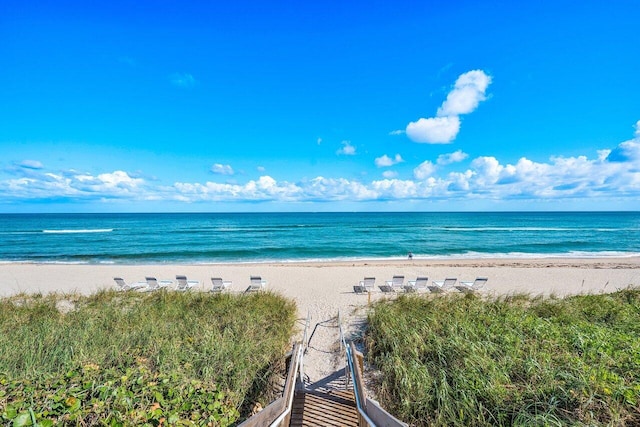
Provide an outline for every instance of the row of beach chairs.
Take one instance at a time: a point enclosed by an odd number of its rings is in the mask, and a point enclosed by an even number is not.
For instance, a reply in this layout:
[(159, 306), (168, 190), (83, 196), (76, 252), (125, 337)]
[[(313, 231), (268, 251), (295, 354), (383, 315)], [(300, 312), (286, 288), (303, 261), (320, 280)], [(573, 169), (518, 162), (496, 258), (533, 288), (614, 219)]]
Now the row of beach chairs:
[[(404, 282), (405, 277), (400, 275), (393, 276), (392, 280), (385, 281), (384, 284), (378, 286), (383, 293), (388, 293), (405, 292), (410, 293), (422, 291), (427, 291), (433, 293), (441, 293), (456, 289), (457, 291), (468, 293), (475, 292), (483, 288), (488, 280), (486, 277), (478, 277), (473, 281), (462, 281), (458, 282), (457, 278), (447, 278), (441, 281), (432, 281), (430, 285), (427, 277), (417, 277), (416, 280)], [(360, 293), (360, 294), (372, 292), (375, 288), (375, 277), (366, 277), (353, 287), (355, 293)]]
[[(128, 291), (151, 292), (163, 289), (171, 289), (174, 285), (174, 281), (170, 280), (158, 280), (154, 277), (148, 275), (143, 282), (127, 283), (122, 277), (114, 277), (117, 288), (122, 291)], [(174, 290), (181, 292), (188, 291), (195, 287), (200, 287), (200, 282), (196, 280), (188, 280), (185, 275), (176, 275), (175, 287)], [(211, 277), (211, 287), (209, 291), (215, 293), (219, 293), (229, 290), (233, 283), (218, 277)], [(267, 282), (259, 276), (250, 276), (250, 282), (244, 293), (260, 291), (266, 289)]]

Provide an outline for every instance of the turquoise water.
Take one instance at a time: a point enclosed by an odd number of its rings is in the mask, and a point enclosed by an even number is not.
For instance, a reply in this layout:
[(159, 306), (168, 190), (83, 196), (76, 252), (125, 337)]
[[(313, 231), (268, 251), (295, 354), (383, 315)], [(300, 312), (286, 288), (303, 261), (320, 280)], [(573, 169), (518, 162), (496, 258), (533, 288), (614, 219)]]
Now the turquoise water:
[(101, 263), (202, 263), (316, 260), (405, 259), (410, 250), (416, 258), (452, 258), (550, 256), (604, 257), (640, 255), (640, 212), (572, 213), (548, 213), (289, 213), (183, 214), (0, 214), (0, 262)]

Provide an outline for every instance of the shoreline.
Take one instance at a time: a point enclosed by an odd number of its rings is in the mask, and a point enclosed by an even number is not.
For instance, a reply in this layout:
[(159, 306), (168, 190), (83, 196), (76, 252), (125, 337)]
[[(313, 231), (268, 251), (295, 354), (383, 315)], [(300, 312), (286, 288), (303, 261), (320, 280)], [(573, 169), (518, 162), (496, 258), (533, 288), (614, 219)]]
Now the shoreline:
[(525, 262), (546, 260), (551, 261), (557, 260), (564, 261), (570, 260), (583, 261), (615, 261), (640, 259), (640, 253), (634, 252), (600, 251), (601, 252), (569, 253), (531, 253), (514, 254), (508, 253), (477, 253), (469, 254), (421, 256), (416, 254), (410, 259), (405, 256), (373, 257), (317, 258), (294, 258), (278, 260), (274, 259), (254, 260), (212, 260), (208, 261), (192, 260), (148, 260), (136, 262), (126, 261), (101, 260), (81, 261), (49, 260), (0, 260), (0, 266), (10, 264), (41, 265), (76, 265), (93, 266), (112, 265), (116, 266), (173, 265), (210, 266), (239, 265), (300, 265), (317, 264), (330, 265), (334, 264), (373, 263), (400, 263), (404, 262), (425, 263), (483, 262)]
[(410, 259), (405, 256), (399, 257), (389, 257), (369, 258), (365, 257), (351, 258), (335, 258), (268, 260), (198, 261), (194, 260), (188, 261), (173, 260), (167, 261), (122, 262), (110, 261), (60, 261), (52, 260), (48, 261), (32, 260), (0, 260), (0, 266), (7, 265), (50, 265), (73, 266), (151, 266), (158, 265), (215, 266), (277, 265), (282, 266), (330, 265), (377, 264), (417, 264), (448, 265), (454, 263), (502, 263), (563, 262), (576, 262), (581, 264), (594, 262), (605, 263), (617, 263), (640, 264), (640, 253), (633, 252), (625, 255), (619, 254), (608, 256), (600, 254), (591, 256), (581, 256), (565, 254), (524, 254), (520, 256), (502, 256), (494, 254), (487, 254), (487, 256), (456, 256), (458, 255), (423, 257), (415, 256)]

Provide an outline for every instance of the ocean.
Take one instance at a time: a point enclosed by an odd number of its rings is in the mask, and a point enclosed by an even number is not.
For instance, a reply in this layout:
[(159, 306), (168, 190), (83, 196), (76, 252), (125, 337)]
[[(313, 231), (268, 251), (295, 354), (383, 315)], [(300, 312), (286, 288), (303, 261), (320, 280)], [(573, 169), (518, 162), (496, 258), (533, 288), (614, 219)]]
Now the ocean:
[(159, 213), (137, 214), (0, 214), (0, 262), (98, 264), (269, 262), (348, 260), (406, 259), (410, 251), (416, 259), (558, 257), (623, 257), (640, 255), (640, 212), (589, 212), (439, 213)]

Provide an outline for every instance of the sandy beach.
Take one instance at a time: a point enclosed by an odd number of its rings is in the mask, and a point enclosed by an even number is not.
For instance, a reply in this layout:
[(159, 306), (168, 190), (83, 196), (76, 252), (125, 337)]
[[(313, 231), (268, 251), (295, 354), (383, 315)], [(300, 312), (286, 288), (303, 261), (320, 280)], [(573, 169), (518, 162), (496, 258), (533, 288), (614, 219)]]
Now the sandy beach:
[(500, 295), (519, 293), (565, 296), (574, 294), (610, 292), (640, 283), (640, 257), (629, 258), (581, 259), (556, 258), (525, 259), (423, 260), (298, 263), (180, 265), (175, 264), (127, 265), (81, 265), (10, 263), (0, 264), (0, 296), (4, 297), (20, 293), (78, 292), (89, 294), (101, 289), (115, 288), (114, 277), (122, 277), (128, 282), (143, 281), (145, 276), (154, 276), (160, 280), (175, 280), (175, 275), (184, 274), (191, 280), (200, 280), (199, 290), (206, 291), (211, 288), (211, 276), (233, 281), (231, 292), (242, 292), (249, 285), (249, 275), (258, 275), (268, 282), (267, 288), (294, 300), (297, 304), (301, 329), (308, 314), (311, 318), (311, 328), (320, 323), (312, 342), (308, 358), (309, 374), (312, 380), (319, 379), (332, 372), (337, 363), (326, 355), (337, 345), (337, 329), (328, 322), (340, 312), (347, 335), (358, 335), (365, 316), (368, 302), (390, 297), (377, 289), (369, 295), (355, 294), (352, 287), (366, 276), (376, 278), (376, 284), (380, 284), (396, 275), (404, 275), (407, 280), (413, 280), (418, 276), (427, 276), (430, 280), (441, 280), (447, 277), (455, 277), (459, 280), (471, 281), (480, 275), (489, 278), (483, 294)]
[[(268, 282), (268, 288), (296, 301), (300, 314), (313, 313), (335, 313), (339, 309), (346, 313), (349, 307), (357, 307), (367, 303), (367, 297), (353, 293), (353, 285), (366, 276), (375, 277), (378, 285), (396, 275), (404, 275), (407, 281), (420, 276), (428, 276), (430, 280), (440, 280), (446, 277), (455, 277), (459, 280), (471, 280), (479, 276), (489, 277), (485, 292), (491, 294), (525, 293), (562, 296), (581, 293), (609, 292), (631, 285), (640, 284), (640, 257), (628, 258), (580, 259), (559, 258), (513, 259), (424, 260), (298, 263), (186, 264), (105, 265), (11, 263), (0, 264), (0, 297), (23, 293), (77, 292), (87, 294), (103, 289), (115, 287), (113, 277), (122, 277), (128, 282), (144, 281), (145, 276), (154, 276), (161, 280), (175, 280), (177, 274), (187, 275), (189, 279), (200, 281), (200, 290), (208, 290), (211, 286), (210, 277), (219, 277), (233, 281), (231, 292), (242, 292), (249, 285), (249, 275), (259, 275)], [(376, 288), (371, 300), (385, 296)]]

